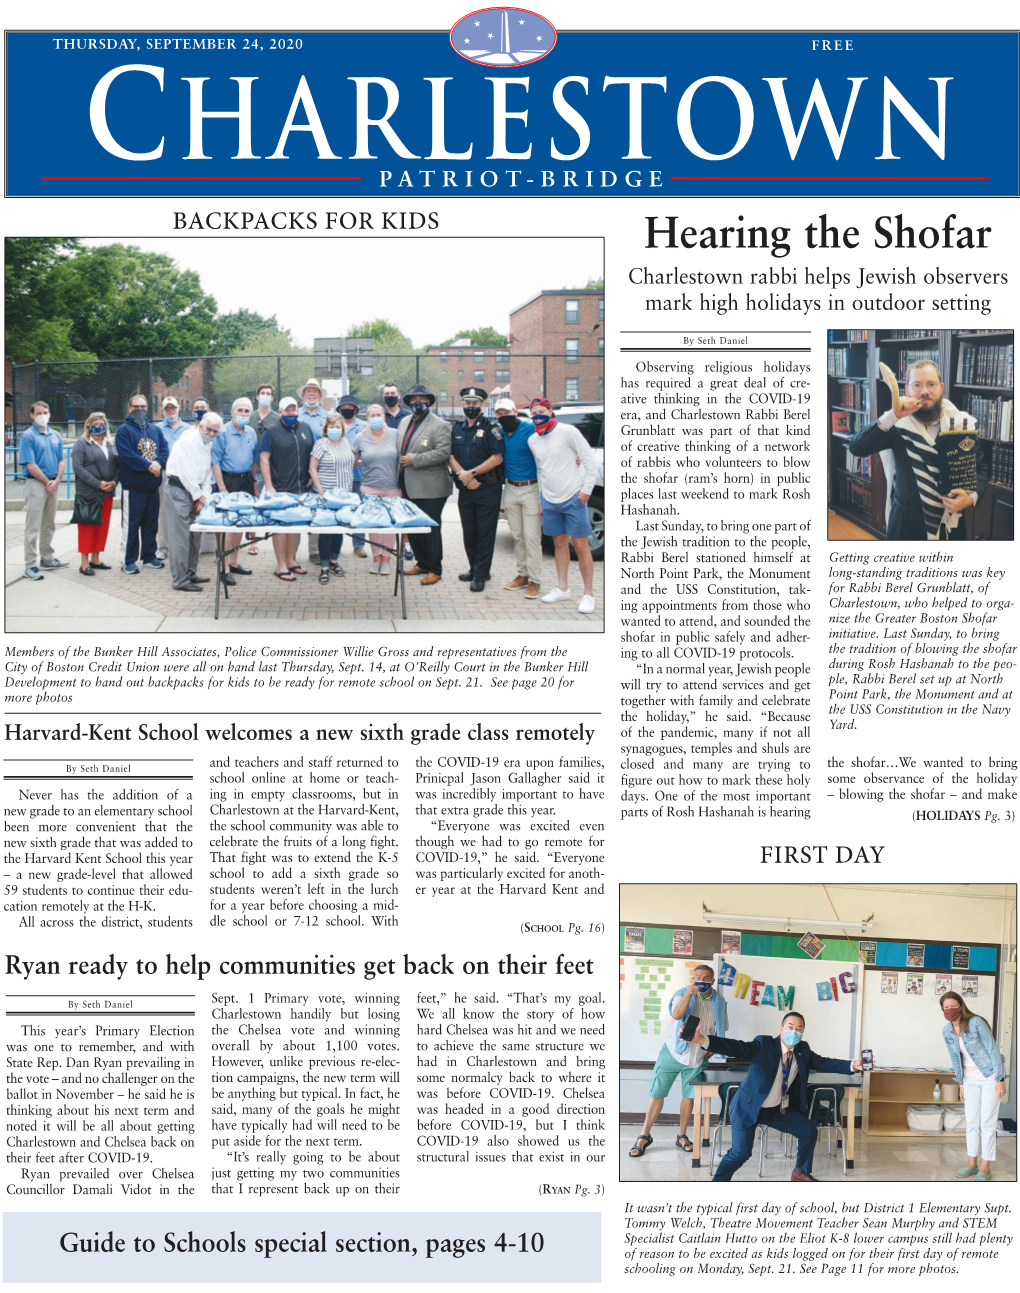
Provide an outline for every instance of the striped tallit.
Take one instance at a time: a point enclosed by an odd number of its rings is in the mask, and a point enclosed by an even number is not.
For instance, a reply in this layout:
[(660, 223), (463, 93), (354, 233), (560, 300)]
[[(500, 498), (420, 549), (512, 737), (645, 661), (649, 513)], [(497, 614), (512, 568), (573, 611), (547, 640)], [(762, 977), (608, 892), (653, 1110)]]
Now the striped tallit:
[[(957, 518), (948, 516), (940, 497), (939, 455), (934, 443), (926, 435), (919, 420), (911, 414), (898, 420), (895, 425), (901, 436), (912, 467), (921, 503), (928, 541), (947, 540)], [(948, 428), (950, 416), (957, 417), (958, 411), (945, 400), (942, 407), (939, 430)]]

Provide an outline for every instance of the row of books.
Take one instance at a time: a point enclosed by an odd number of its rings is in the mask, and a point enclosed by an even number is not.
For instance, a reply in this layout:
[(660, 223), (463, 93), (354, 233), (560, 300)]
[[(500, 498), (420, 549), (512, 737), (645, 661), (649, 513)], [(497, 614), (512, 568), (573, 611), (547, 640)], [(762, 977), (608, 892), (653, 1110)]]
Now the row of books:
[(1012, 448), (1002, 444), (994, 444), (992, 448), (989, 470), (989, 480), (1011, 489), (1013, 489), (1013, 476), (1014, 454)]
[(835, 478), (833, 492), (835, 496), (834, 501), (844, 506), (860, 512), (870, 518), (871, 512), (871, 497), (872, 483), (869, 478), (858, 475), (840, 475)]
[(898, 379), (901, 383), (906, 381), (908, 371), (911, 365), (924, 362), (938, 363), (938, 352), (937, 347), (932, 346), (924, 348), (899, 350), (898, 355)]
[(967, 395), (966, 410), (977, 423), (979, 434), (995, 441), (1012, 441), (1013, 399), (1008, 399), (982, 397)]
[(829, 335), (829, 343), (841, 343), (867, 341), (869, 334), (868, 330), (830, 330)]
[(1008, 388), (1014, 386), (1013, 345), (977, 345), (961, 342), (957, 362), (956, 382), (980, 386), (995, 386)]
[(838, 403), (845, 408), (866, 411), (868, 404), (868, 390), (866, 386), (853, 381), (841, 381), (838, 386), (839, 394)]
[(832, 462), (843, 471), (859, 476), (868, 477), (872, 476), (872, 460), (871, 456), (861, 458), (854, 456), (846, 446), (833, 443), (832, 448)]
[(865, 424), (868, 416), (864, 410), (854, 411), (840, 409), (831, 411), (831, 428), (834, 433), (841, 434), (856, 434)]
[(917, 339), (930, 336), (930, 331), (923, 329), (914, 329), (910, 330), (892, 330), (889, 334), (889, 339), (896, 340), (904, 340)]
[(829, 376), (838, 377), (844, 377), (848, 375), (848, 358), (851, 353), (844, 349), (829, 348), (828, 355), (827, 371)]

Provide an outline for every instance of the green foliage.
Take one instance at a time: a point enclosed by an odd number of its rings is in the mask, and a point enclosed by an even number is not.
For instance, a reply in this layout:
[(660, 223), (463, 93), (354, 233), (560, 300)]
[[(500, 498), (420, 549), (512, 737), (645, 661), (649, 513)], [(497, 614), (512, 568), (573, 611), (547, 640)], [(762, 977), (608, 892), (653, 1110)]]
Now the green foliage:
[(409, 337), (402, 333), (396, 325), (383, 318), (376, 319), (349, 326), (346, 335), (350, 337), (370, 337), (374, 339), (376, 351), (382, 354), (392, 354), (417, 353)]
[(90, 351), (75, 344), (71, 336), (72, 323), (66, 312), (70, 281), (68, 267), (79, 246), (78, 238), (6, 238), (5, 243), (5, 293), (6, 353), (15, 362), (26, 362), (39, 358), (67, 360), (92, 357)]
[(457, 331), (447, 340), (438, 344), (443, 347), (449, 347), (457, 340), (465, 337), (469, 338), (471, 345), (481, 347), (508, 347), (508, 337), (504, 334), (498, 332), (492, 327), (487, 326), (479, 328), (469, 328)]
[(244, 307), (228, 314), (220, 314), (216, 321), (216, 330), (209, 347), (216, 355), (230, 355), (246, 351), (250, 353), (281, 353), (277, 350), (256, 352), (249, 349), (251, 342), (270, 336), (286, 336), (288, 344), (283, 350), (288, 350), (291, 344), (289, 331), (281, 329), (275, 316), (265, 317)]

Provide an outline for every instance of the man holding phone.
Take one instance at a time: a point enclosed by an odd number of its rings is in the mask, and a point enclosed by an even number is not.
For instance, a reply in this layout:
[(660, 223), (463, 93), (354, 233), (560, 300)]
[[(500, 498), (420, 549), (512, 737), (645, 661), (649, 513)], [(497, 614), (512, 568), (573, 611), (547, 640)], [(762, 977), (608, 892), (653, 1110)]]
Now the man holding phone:
[(714, 987), (714, 971), (704, 963), (694, 968), (690, 987), (674, 993), (666, 1008), (665, 1040), (656, 1061), (649, 1089), (649, 1100), (642, 1130), (630, 1152), (632, 1158), (641, 1157), (653, 1141), (650, 1132), (677, 1077), (681, 1078), (682, 1094), (679, 1117), (680, 1131), (675, 1143), (683, 1152), (692, 1153), (693, 1145), (686, 1134), (693, 1111), (694, 1084), (700, 1081), (710, 1052), (694, 1039), (697, 1029), (724, 1038), (728, 1024), (726, 1001)]

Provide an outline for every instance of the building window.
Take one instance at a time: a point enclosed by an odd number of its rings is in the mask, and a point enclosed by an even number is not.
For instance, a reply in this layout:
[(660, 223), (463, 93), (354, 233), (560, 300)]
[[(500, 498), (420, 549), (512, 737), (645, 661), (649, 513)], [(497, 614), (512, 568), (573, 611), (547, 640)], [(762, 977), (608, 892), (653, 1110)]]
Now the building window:
[(458, 379), (462, 381), (463, 375), (463, 371), (462, 369), (458, 369)]
[(598, 303), (598, 317), (599, 321), (604, 320), (605, 315), (604, 312), (604, 298), (599, 298)]
[(447, 402), (448, 392), (445, 390), (441, 390), (440, 395), (440, 401), (445, 404)]
[(600, 357), (604, 357), (605, 345), (605, 339), (601, 337), (598, 340), (598, 354)]
[(497, 350), (495, 354), (495, 359), (497, 363), (504, 362), (509, 362), (510, 356), (509, 350)]
[(189, 390), (189, 376), (185, 373), (184, 385), (185, 383), (185, 391)]
[(565, 362), (570, 363), (579, 363), (579, 339), (565, 339)]
[(484, 369), (476, 369), (474, 372), (474, 382), (480, 384), (486, 380), (486, 374)]
[(599, 376), (597, 384), (598, 397), (599, 401), (604, 400), (604, 378)]
[(567, 299), (565, 303), (565, 322), (568, 324), (575, 324), (580, 322), (579, 300), (573, 299)]
[(579, 401), (579, 378), (567, 378), (565, 384), (565, 399), (568, 401)]
[(500, 382), (505, 383), (510, 381), (510, 369), (495, 369), (495, 378), (498, 383)]
[(446, 351), (440, 351), (440, 360), (441, 364), (445, 364), (447, 360), (447, 355)]
[(474, 351), (474, 362), (477, 364), (483, 364), (485, 361), (485, 355), (484, 351)]

